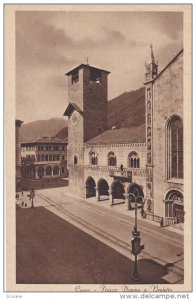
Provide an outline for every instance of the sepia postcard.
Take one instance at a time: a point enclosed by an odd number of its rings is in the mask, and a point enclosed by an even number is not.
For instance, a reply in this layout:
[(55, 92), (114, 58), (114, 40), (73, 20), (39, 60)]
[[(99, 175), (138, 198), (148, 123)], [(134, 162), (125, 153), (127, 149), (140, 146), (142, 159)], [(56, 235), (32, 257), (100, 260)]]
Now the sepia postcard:
[(86, 292), (153, 293), (192, 292), (192, 284), (192, 5), (117, 5), (41, 5), (5, 4), (4, 9), (4, 77), (5, 157), (5, 241), (4, 292)]

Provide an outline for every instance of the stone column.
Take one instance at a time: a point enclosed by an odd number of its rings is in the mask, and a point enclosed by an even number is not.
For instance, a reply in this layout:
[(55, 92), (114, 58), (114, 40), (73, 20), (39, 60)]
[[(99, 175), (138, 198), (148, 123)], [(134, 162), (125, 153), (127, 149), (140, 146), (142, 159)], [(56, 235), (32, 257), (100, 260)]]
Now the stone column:
[(123, 194), (125, 198), (125, 206), (126, 210), (129, 210), (130, 209), (129, 205), (130, 207), (129, 202), (129, 194), (125, 193)]
[(100, 201), (100, 197), (99, 188), (97, 187), (95, 187), (96, 195), (97, 201)]
[(83, 197), (87, 198), (87, 194), (86, 191), (88, 186), (86, 185), (84, 185), (84, 192), (85, 190), (84, 194), (85, 196)]
[(113, 190), (108, 190), (109, 194), (109, 198), (110, 206), (114, 205), (113, 204)]
[(46, 176), (46, 167), (42, 167), (44, 168), (44, 176)]
[(35, 179), (38, 179), (38, 170), (39, 169), (35, 168)]
[(52, 169), (51, 175), (53, 178), (53, 167)]
[(61, 170), (59, 166), (59, 176), (61, 176)]

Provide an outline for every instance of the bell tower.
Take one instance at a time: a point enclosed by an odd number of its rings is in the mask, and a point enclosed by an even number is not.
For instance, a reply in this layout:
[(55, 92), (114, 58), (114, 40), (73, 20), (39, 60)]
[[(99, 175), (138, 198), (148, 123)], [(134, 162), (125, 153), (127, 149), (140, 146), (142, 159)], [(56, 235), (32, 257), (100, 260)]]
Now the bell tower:
[(68, 105), (63, 116), (68, 116), (68, 158), (69, 180), (70, 191), (80, 196), (83, 196), (85, 191), (84, 182), (84, 143), (89, 140), (107, 130), (107, 119), (108, 81), (108, 75), (110, 72), (91, 66), (88, 64), (82, 64), (73, 69), (65, 74), (68, 76)]
[(154, 212), (154, 205), (153, 200), (154, 202), (153, 191), (154, 187), (153, 182), (154, 182), (153, 173), (153, 166), (154, 168), (153, 161), (153, 103), (153, 83), (158, 73), (158, 62), (156, 65), (155, 61), (152, 45), (150, 45), (150, 59), (147, 64), (146, 62), (145, 65), (145, 81), (144, 83), (145, 87), (145, 91), (146, 123), (146, 148), (147, 152), (146, 173), (146, 208), (148, 212), (153, 214)]

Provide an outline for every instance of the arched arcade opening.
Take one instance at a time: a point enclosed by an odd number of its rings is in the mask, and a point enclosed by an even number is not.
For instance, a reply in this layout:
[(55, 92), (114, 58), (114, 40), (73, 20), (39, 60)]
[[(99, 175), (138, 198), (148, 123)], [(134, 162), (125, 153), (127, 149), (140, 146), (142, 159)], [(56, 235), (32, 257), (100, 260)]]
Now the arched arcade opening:
[(86, 181), (86, 198), (95, 197), (96, 195), (96, 191), (95, 189), (96, 185), (95, 181), (92, 177), (88, 177)]
[(123, 199), (123, 200), (125, 199), (124, 194), (125, 194), (125, 190), (123, 185), (122, 183), (118, 181), (114, 181), (112, 184), (112, 187), (113, 199)]
[(44, 175), (44, 169), (41, 165), (38, 169), (38, 175), (39, 179), (42, 179)]
[(107, 181), (105, 179), (101, 178), (100, 180), (99, 178), (98, 185), (98, 190), (100, 198), (105, 198), (103, 199), (109, 198), (109, 194), (108, 189), (109, 191), (109, 186)]

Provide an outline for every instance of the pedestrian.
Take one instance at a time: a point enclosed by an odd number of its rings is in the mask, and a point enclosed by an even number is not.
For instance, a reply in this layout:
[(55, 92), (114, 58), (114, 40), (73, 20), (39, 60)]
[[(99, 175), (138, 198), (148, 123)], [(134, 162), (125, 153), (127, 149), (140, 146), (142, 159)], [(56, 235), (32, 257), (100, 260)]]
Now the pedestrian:
[(121, 175), (123, 175), (123, 165), (121, 163), (119, 170), (120, 168)]
[(35, 192), (33, 188), (32, 188), (30, 192), (30, 199), (32, 202), (32, 207), (31, 205), (32, 209), (34, 207), (33, 200), (34, 196), (35, 198)]

